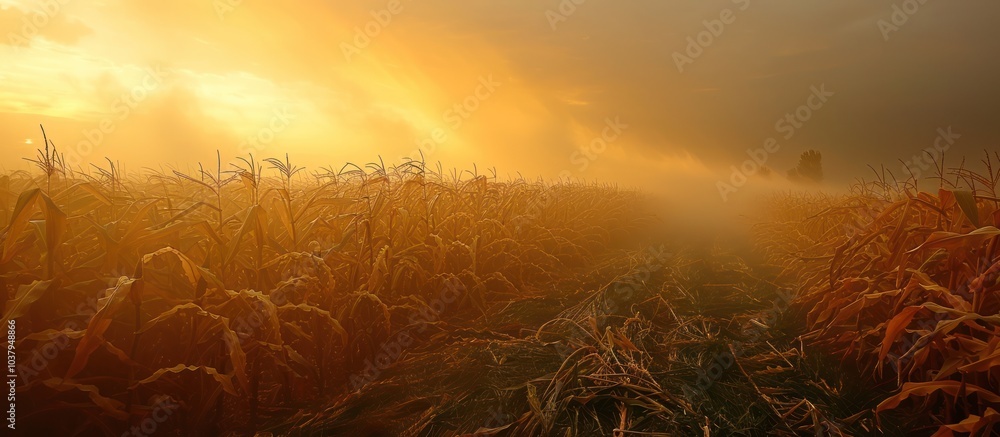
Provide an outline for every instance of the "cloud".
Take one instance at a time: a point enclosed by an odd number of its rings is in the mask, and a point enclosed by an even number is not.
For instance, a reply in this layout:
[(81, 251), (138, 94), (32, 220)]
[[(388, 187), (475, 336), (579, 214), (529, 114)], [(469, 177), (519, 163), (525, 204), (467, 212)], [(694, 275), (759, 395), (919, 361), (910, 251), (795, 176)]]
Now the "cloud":
[(29, 48), (37, 38), (43, 38), (49, 41), (66, 45), (75, 45), (85, 37), (93, 33), (92, 29), (71, 13), (64, 5), (67, 1), (50, 0), (39, 2), (30, 2), (0, 3), (0, 29), (6, 31), (6, 35), (0, 41), (0, 46), (4, 45), (20, 48)]
[[(876, 23), (892, 15), (892, 4), (872, 2), (749, 2), (746, 10), (730, 0), (674, 2), (583, 2), (553, 30), (545, 13), (558, 7), (559, 1), (455, 2), (439, 0), (401, 0), (401, 8), (392, 13), (389, 0), (284, 3), (243, 1), (219, 16), (220, 1), (133, 2), (116, 0), (78, 5), (43, 29), (45, 39), (16, 54), (19, 67), (6, 70), (0, 86), (0, 120), (12, 123), (34, 118), (74, 126), (65, 133), (99, 119), (109, 100), (133, 79), (122, 73), (134, 66), (164, 63), (179, 72), (179, 84), (164, 90), (104, 144), (107, 155), (129, 156), (145, 165), (206, 155), (217, 149), (239, 152), (241, 143), (267, 125), (274, 110), (291, 110), (297, 118), (262, 153), (279, 155), (287, 151), (304, 160), (337, 166), (345, 161), (366, 162), (408, 154), (437, 129), (448, 129), (448, 138), (428, 158), (455, 167), (496, 166), (501, 172), (554, 177), (575, 166), (571, 158), (611, 116), (628, 120), (628, 133), (592, 163), (585, 177), (655, 186), (657, 179), (633, 176), (636, 166), (653, 175), (695, 173), (711, 192), (716, 179), (775, 132), (775, 121), (804, 102), (811, 86), (825, 83), (838, 92), (837, 100), (807, 124), (769, 163), (779, 175), (794, 166), (802, 150), (822, 149), (831, 179), (847, 181), (866, 171), (864, 163), (894, 162), (927, 146), (938, 127), (954, 125), (970, 148), (994, 145), (1000, 138), (989, 115), (1000, 90), (991, 83), (1000, 71), (997, 32), (991, 22), (1000, 4), (928, 2), (886, 43)], [(684, 73), (678, 72), (673, 57), (726, 8), (738, 11), (735, 19)], [(503, 85), (454, 130), (445, 118), (448, 110), (474, 93), (481, 77), (491, 75)], [(4, 130), (0, 141), (22, 143), (35, 121), (26, 129)], [(10, 9), (0, 13), (0, 25), (15, 27), (19, 16)], [(138, 142), (150, 145), (142, 155), (127, 147)], [(344, 43), (358, 50), (346, 57)]]

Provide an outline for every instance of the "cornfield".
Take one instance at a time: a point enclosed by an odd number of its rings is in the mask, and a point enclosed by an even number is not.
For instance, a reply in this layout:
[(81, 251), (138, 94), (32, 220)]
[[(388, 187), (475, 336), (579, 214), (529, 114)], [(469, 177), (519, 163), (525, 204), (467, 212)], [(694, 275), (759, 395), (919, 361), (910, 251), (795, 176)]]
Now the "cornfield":
[(84, 172), (67, 169), (47, 142), (33, 162), (41, 172), (16, 172), (0, 177), (0, 219), (4, 225), (0, 277), (7, 292), (1, 311), (16, 326), (18, 426), (34, 435), (343, 435), (704, 435), (896, 435), (908, 429), (936, 429), (937, 435), (990, 434), (997, 421), (1000, 327), (997, 172), (982, 176), (958, 168), (953, 175), (972, 184), (972, 191), (942, 188), (934, 195), (885, 182), (859, 186), (852, 195), (790, 194), (773, 198), (756, 233), (764, 262), (726, 248), (658, 246), (642, 238), (657, 223), (640, 193), (610, 185), (499, 179), (494, 173), (447, 171), (416, 161), (389, 167), (382, 163), (307, 171), (285, 159), (242, 158), (224, 167), (221, 156), (210, 169), (128, 172), (112, 161)]
[[(114, 435), (122, 426), (136, 425), (166, 401), (177, 408), (166, 427), (191, 434), (256, 429), (293, 408), (340, 394), (392, 336), (416, 323), (436, 325), (453, 318), (489, 317), (489, 302), (569, 276), (569, 270), (594, 263), (595, 252), (634, 223), (627, 215), (638, 196), (609, 186), (547, 186), (522, 180), (500, 183), (475, 171), (447, 174), (416, 163), (390, 168), (377, 164), (317, 172), (308, 177), (288, 161), (243, 159), (229, 171), (219, 161), (213, 170), (126, 175), (113, 161), (89, 174), (68, 171), (47, 147), (34, 162), (44, 171), (40, 177), (22, 171), (0, 178), (4, 228), (2, 267), (7, 296), (3, 308), (6, 319), (17, 321), (18, 350), (34, 352), (20, 367), (26, 427), (62, 435), (99, 431)], [(431, 307), (448, 287), (455, 293), (444, 310)], [(55, 424), (47, 418), (55, 413), (66, 419)], [(431, 314), (415, 321), (408, 314)]]
[(907, 427), (932, 431), (934, 436), (993, 435), (1000, 431), (1000, 348), (1000, 252), (997, 248), (1000, 222), (1000, 199), (997, 195), (1000, 172), (988, 152), (984, 160), (985, 175), (971, 171), (963, 166), (946, 171), (942, 162), (938, 170), (938, 193), (919, 192), (915, 179), (900, 182), (880, 176), (875, 182), (858, 184), (849, 196), (780, 196), (773, 199), (775, 216), (758, 230), (761, 244), (773, 260), (784, 267), (784, 273), (801, 284), (797, 305), (805, 308), (807, 333), (800, 338), (842, 359), (843, 366), (857, 367), (873, 381), (889, 381), (896, 389), (874, 408), (879, 416), (898, 411), (911, 420)]

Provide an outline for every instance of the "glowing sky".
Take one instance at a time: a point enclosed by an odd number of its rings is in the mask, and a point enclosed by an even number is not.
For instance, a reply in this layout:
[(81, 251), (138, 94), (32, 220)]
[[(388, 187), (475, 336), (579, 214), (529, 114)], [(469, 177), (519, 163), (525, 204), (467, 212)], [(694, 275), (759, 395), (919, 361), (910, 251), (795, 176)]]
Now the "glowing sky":
[[(267, 2), (259, 0), (175, 0), (158, 2), (106, 0), (0, 0), (0, 141), (4, 168), (20, 168), (41, 142), (38, 124), (42, 122), (59, 148), (87, 163), (109, 156), (135, 168), (210, 162), (219, 148), (227, 161), (241, 151), (254, 151), (259, 158), (287, 153), (310, 169), (353, 162), (395, 161), (423, 146), (428, 159), (461, 168), (496, 166), (501, 174), (562, 175), (644, 185), (677, 183), (676, 175), (704, 179), (706, 191), (770, 137), (781, 139), (781, 149), (769, 156), (768, 165), (783, 174), (806, 149), (822, 150), (831, 180), (848, 180), (864, 172), (866, 164), (888, 163), (891, 168), (934, 144), (938, 128), (951, 127), (962, 136), (949, 153), (975, 156), (1000, 144), (996, 127), (1000, 97), (1000, 30), (993, 22), (1000, 14), (1000, 1), (902, 1), (893, 27), (893, 1), (797, 1), (413, 0)], [(807, 102), (811, 87), (823, 85), (836, 94), (787, 140), (774, 123)], [(705, 23), (726, 18), (708, 43)], [(677, 52), (690, 58), (679, 72)]]

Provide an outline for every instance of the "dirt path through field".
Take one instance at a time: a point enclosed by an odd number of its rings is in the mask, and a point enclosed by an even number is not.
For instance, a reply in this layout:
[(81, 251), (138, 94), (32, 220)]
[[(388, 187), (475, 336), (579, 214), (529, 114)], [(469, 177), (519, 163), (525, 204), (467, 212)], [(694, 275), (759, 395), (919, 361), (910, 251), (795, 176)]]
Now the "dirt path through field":
[(384, 345), (390, 359), (367, 374), (364, 383), (324, 408), (305, 408), (274, 431), (296, 435), (492, 435), (612, 435), (616, 429), (677, 435), (702, 435), (706, 425), (713, 435), (763, 435), (768, 431), (788, 434), (832, 428), (833, 422), (868, 408), (871, 394), (836, 386), (841, 369), (816, 357), (803, 357), (794, 340), (801, 326), (789, 290), (774, 283), (775, 269), (760, 265), (747, 265), (742, 258), (719, 247), (696, 250), (672, 250), (658, 247), (610, 255), (599, 265), (580, 270), (572, 279), (506, 298), (498, 296), (479, 317), (443, 312), (433, 320), (410, 328), (411, 343)]

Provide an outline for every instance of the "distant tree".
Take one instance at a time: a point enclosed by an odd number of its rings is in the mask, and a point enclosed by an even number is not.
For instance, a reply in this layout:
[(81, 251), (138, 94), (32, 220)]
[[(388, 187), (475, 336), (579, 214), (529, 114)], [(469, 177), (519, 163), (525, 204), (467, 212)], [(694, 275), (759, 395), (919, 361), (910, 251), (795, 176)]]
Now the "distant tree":
[(817, 183), (823, 181), (822, 157), (821, 152), (814, 150), (810, 150), (803, 153), (800, 157), (798, 165), (793, 169), (789, 170), (788, 175), (790, 180), (801, 183)]

